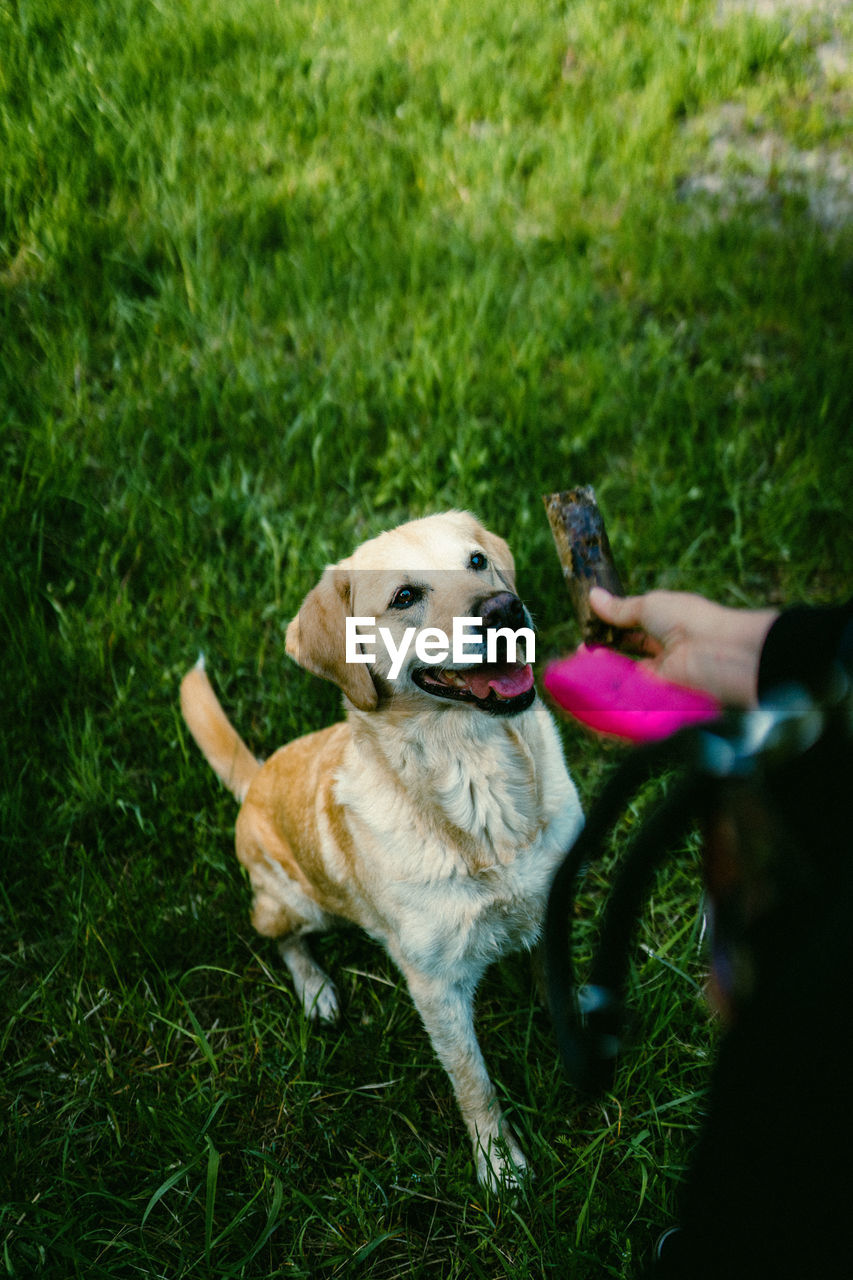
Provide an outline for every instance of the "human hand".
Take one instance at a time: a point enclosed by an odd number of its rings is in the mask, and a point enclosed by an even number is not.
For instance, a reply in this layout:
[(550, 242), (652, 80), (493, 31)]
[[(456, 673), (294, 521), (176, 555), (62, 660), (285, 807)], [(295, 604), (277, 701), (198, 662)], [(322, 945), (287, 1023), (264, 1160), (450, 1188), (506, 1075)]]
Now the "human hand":
[(595, 586), (590, 593), (590, 605), (598, 617), (612, 625), (628, 630), (629, 635), (621, 647), (639, 654), (645, 664), (663, 679), (709, 693), (724, 705), (746, 707), (754, 705), (757, 699), (757, 680), (759, 661), (764, 640), (778, 612), (772, 609), (742, 610), (725, 607), (694, 593), (653, 590), (642, 596), (616, 597)]

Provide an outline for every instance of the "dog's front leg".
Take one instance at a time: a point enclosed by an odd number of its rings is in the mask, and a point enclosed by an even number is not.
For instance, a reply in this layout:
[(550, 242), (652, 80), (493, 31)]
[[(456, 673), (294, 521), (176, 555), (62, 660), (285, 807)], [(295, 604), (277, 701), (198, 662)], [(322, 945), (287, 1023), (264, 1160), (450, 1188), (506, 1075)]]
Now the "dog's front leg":
[(505, 1122), (476, 1037), (473, 1018), (474, 986), (443, 982), (407, 968), (405, 973), (412, 998), (439, 1058), (451, 1080), (460, 1110), (472, 1140), (479, 1181), (493, 1188), (516, 1185), (527, 1169), (527, 1162), (509, 1125)]

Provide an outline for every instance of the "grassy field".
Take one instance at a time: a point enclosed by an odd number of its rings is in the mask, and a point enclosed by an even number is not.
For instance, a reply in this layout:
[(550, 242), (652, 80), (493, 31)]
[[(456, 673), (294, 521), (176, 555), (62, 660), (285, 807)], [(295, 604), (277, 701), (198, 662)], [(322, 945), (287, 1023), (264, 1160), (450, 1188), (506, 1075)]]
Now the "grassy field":
[[(760, 16), (712, 1), (279, 0), (0, 0), (0, 637), (3, 1054), (2, 1271), (16, 1277), (554, 1277), (633, 1276), (672, 1215), (708, 1077), (714, 1034), (703, 1005), (697, 849), (692, 836), (672, 860), (642, 923), (633, 994), (636, 1028), (613, 1094), (592, 1103), (566, 1085), (523, 958), (509, 959), (486, 978), (479, 1005), (483, 1047), (537, 1176), (516, 1200), (478, 1189), (449, 1087), (390, 962), (361, 936), (340, 934), (320, 946), (347, 1002), (339, 1032), (308, 1030), (271, 949), (251, 933), (246, 885), (232, 855), (233, 806), (188, 740), (177, 713), (177, 681), (201, 647), (233, 718), (259, 754), (338, 716), (336, 692), (285, 661), (282, 629), (327, 560), (401, 519), (454, 505), (471, 508), (514, 545), (523, 592), (541, 624), (539, 655), (576, 643), (539, 495), (575, 483), (594, 483), (630, 585), (695, 587), (729, 603), (829, 599), (850, 591), (853, 238), (844, 214), (816, 214), (821, 175), (850, 171), (853, 76), (825, 50), (850, 50), (851, 19)], [(621, 754), (563, 726), (568, 758), (587, 803)], [(589, 886), (587, 928), (606, 890), (607, 870)], [(717, 144), (720, 119), (738, 124), (723, 162)]]

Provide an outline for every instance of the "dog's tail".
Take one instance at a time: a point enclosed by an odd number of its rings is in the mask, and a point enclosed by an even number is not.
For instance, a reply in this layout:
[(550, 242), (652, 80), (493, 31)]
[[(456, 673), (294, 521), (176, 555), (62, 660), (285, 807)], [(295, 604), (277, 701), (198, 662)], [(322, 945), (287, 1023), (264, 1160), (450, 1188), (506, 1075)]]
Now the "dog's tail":
[(180, 696), (182, 713), (192, 735), (211, 766), (224, 784), (241, 803), (244, 799), (252, 779), (262, 764), (254, 757), (229, 721), (218, 700), (206, 673), (203, 654), (196, 664), (186, 675), (181, 683)]

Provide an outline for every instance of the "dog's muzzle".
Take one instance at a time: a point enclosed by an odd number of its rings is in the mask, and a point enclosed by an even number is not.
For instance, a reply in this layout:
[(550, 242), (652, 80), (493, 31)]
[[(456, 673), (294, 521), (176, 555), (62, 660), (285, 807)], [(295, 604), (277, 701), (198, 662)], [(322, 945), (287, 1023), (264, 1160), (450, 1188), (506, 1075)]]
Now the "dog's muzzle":
[(474, 607), (483, 622), (483, 657), (488, 650), (491, 632), (495, 660), (464, 668), (446, 667), (425, 667), (412, 671), (412, 680), (425, 692), (436, 697), (472, 704), (489, 714), (506, 716), (518, 714), (532, 705), (536, 695), (532, 668), (529, 664), (515, 661), (509, 636), (493, 634), (502, 631), (516, 632), (525, 627), (530, 627), (530, 618), (521, 599), (509, 592), (502, 592), (478, 602)]

